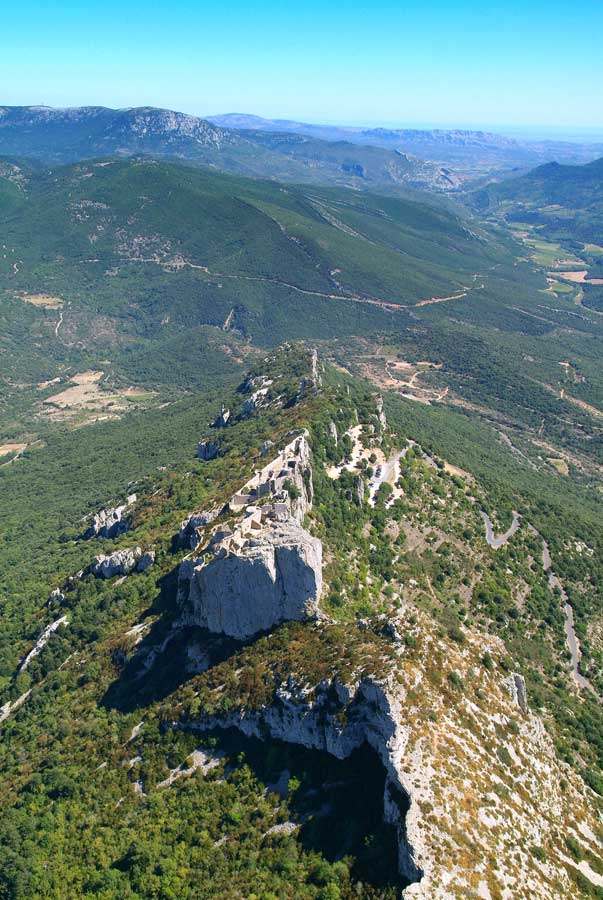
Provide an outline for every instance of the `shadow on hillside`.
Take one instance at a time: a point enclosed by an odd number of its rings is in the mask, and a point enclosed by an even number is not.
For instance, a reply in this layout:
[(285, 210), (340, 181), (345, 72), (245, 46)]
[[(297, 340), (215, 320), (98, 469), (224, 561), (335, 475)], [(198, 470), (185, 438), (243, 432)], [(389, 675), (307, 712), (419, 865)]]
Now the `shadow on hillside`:
[(292, 833), (306, 851), (319, 853), (331, 862), (347, 857), (353, 857), (352, 878), (379, 890), (379, 898), (398, 897), (402, 885), (398, 870), (397, 836), (395, 827), (383, 823), (383, 801), (386, 772), (377, 754), (368, 744), (364, 744), (343, 761), (323, 751), (314, 750), (272, 739), (268, 743), (244, 736), (235, 729), (213, 731), (206, 737), (214, 746), (215, 753), (226, 758), (226, 771), (245, 763), (266, 787), (268, 793), (278, 793), (287, 806), (290, 816), (265, 835), (263, 842), (277, 846), (287, 834)]
[(165, 698), (195, 674), (195, 664), (198, 671), (209, 668), (225, 660), (241, 646), (240, 642), (210, 633), (191, 625), (180, 627), (178, 623), (181, 613), (176, 603), (178, 570), (176, 568), (157, 582), (159, 591), (153, 603), (141, 617), (141, 624), (147, 619), (157, 617), (144, 637), (129, 654), (120, 646), (114, 652), (114, 663), (122, 668), (120, 673), (107, 690), (101, 702), (106, 708), (128, 713)]

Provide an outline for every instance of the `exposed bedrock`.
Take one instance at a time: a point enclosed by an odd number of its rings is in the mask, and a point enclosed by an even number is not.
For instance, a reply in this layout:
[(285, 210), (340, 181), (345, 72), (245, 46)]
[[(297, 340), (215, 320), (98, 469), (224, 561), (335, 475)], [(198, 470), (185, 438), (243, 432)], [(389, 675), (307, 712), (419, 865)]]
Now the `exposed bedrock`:
[(116, 575), (126, 575), (133, 569), (142, 555), (142, 551), (140, 547), (137, 548), (120, 550), (114, 552), (109, 555), (99, 555), (95, 556), (89, 567), (88, 571), (94, 576), (106, 579), (114, 577)]
[(269, 499), (284, 499), (288, 506), (292, 517), (301, 524), (306, 514), (312, 508), (313, 496), (311, 450), (305, 433), (297, 433), (283, 449), (271, 460), (255, 472), (254, 476), (230, 499), (230, 509), (236, 512), (251, 504), (261, 503)]
[(287, 620), (301, 620), (316, 616), (322, 587), (322, 544), (292, 519), (267, 521), (248, 536), (229, 535), (213, 547), (214, 555), (193, 568), (188, 595), (188, 608), (194, 623), (213, 632), (222, 633), (238, 639), (245, 639)]
[(216, 417), (212, 423), (210, 423), (210, 427), (215, 428), (222, 428), (226, 427), (231, 417), (230, 410), (222, 403), (220, 413)]
[[(312, 504), (312, 475), (309, 446), (305, 434), (297, 433), (276, 457), (266, 464), (231, 499), (227, 509), (236, 517), (234, 521), (215, 530), (196, 559), (185, 559), (181, 565), (179, 595), (187, 618), (200, 627), (238, 639), (247, 639), (286, 620), (302, 620), (316, 617), (322, 589), (322, 542), (303, 527), (303, 521)], [(199, 524), (205, 525), (212, 520), (207, 513), (199, 513), (182, 522), (181, 543), (188, 539), (193, 549), (200, 540)]]
[(219, 507), (212, 510), (204, 510), (197, 513), (190, 514), (186, 519), (181, 522), (178, 538), (178, 542), (180, 546), (195, 549), (199, 543), (201, 534), (203, 529), (217, 518), (220, 513)]
[(376, 399), (377, 414), (380, 426), (383, 431), (387, 428), (387, 421), (383, 406), (383, 398), (379, 395)]
[(404, 716), (396, 700), (383, 685), (368, 677), (354, 685), (346, 685), (337, 680), (321, 682), (314, 690), (301, 686), (291, 677), (277, 690), (273, 703), (256, 710), (242, 709), (222, 715), (210, 716), (179, 726), (204, 731), (219, 728), (236, 728), (246, 735), (264, 739), (272, 738), (327, 752), (342, 760), (366, 742), (376, 751), (387, 773), (383, 799), (384, 821), (396, 827), (398, 838), (398, 864), (401, 877), (409, 883), (421, 881), (423, 872), (407, 832), (407, 819), (414, 818), (416, 814), (411, 802), (410, 792), (401, 779), (401, 762), (408, 739), (408, 729), (400, 724)]
[(140, 547), (117, 550), (109, 555), (98, 555), (94, 557), (87, 571), (96, 577), (108, 579), (118, 575), (126, 575), (135, 570), (142, 573), (152, 566), (155, 560), (155, 552), (150, 550), (143, 553)]
[(216, 459), (220, 452), (220, 444), (218, 441), (208, 440), (198, 442), (197, 455), (198, 458), (204, 461), (210, 461)]
[(128, 509), (137, 500), (136, 493), (128, 496), (125, 503), (119, 506), (111, 508), (103, 509), (94, 515), (91, 525), (84, 534), (84, 539), (89, 539), (95, 537), (104, 537), (113, 538), (130, 530), (130, 520), (125, 514)]
[(526, 683), (524, 677), (517, 673), (512, 673), (509, 677), (507, 683), (512, 702), (518, 706), (525, 715), (529, 712)]

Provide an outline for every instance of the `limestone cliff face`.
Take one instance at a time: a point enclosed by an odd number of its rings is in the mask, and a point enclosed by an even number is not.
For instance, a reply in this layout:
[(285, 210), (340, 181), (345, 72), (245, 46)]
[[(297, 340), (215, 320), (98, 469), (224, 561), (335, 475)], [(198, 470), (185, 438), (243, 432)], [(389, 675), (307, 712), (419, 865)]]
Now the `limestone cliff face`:
[(188, 598), (188, 605), (193, 621), (199, 626), (240, 639), (245, 639), (287, 620), (300, 620), (316, 616), (322, 588), (322, 546), (320, 541), (313, 537), (293, 520), (281, 522), (274, 521), (258, 530), (257, 535), (246, 540), (245, 544), (234, 552), (218, 546), (216, 555), (193, 568)]
[[(234, 525), (216, 530), (207, 542), (196, 560), (184, 560), (180, 570), (180, 599), (185, 609), (185, 616), (201, 627), (239, 639), (245, 639), (287, 620), (301, 620), (316, 617), (322, 589), (322, 543), (303, 527), (302, 522), (312, 503), (312, 486), (310, 450), (306, 435), (297, 433), (282, 450), (260, 470), (231, 499), (227, 509), (237, 517)], [(191, 523), (195, 526), (199, 517), (193, 516), (183, 523), (181, 533), (188, 537)], [(199, 532), (196, 527), (190, 543), (195, 548)], [(210, 523), (207, 514), (201, 514), (205, 525)]]
[(96, 555), (87, 570), (97, 578), (109, 579), (117, 575), (126, 575), (135, 570), (142, 573), (152, 566), (155, 560), (155, 552), (151, 550), (144, 553), (140, 547), (136, 547), (116, 551), (108, 555)]
[[(375, 749), (387, 773), (382, 806), (385, 821), (397, 827), (400, 873), (405, 882), (404, 900), (575, 900), (577, 893), (571, 870), (577, 869), (596, 886), (599, 876), (584, 859), (578, 867), (566, 850), (570, 838), (598, 859), (601, 855), (600, 823), (583, 782), (572, 768), (556, 757), (554, 746), (539, 718), (530, 712), (519, 673), (512, 675), (513, 685), (501, 664), (506, 649), (498, 639), (468, 632), (461, 647), (443, 636), (429, 618), (413, 613), (413, 624), (402, 616), (395, 629), (420, 635), (421, 647), (397, 647), (389, 661), (375, 655), (375, 648), (354, 645), (351, 668), (342, 660), (330, 660), (330, 675), (318, 683), (312, 678), (313, 662), (330, 644), (320, 642), (328, 624), (304, 631), (305, 648), (292, 672), (276, 680), (270, 694), (255, 705), (245, 688), (239, 704), (233, 697), (228, 707), (220, 705), (223, 686), (216, 690), (216, 712), (200, 716), (197, 708), (185, 721), (173, 725), (201, 731), (235, 727), (246, 735), (298, 744), (345, 758), (365, 742)], [(269, 654), (282, 652), (277, 642), (261, 642), (261, 660), (270, 672), (281, 663)], [(442, 674), (455, 671), (464, 688), (442, 688)], [(368, 664), (383, 671), (378, 675), (355, 676), (356, 671), (367, 671)], [(481, 663), (485, 651), (495, 660), (494, 669)]]
[(199, 543), (201, 533), (204, 528), (217, 518), (220, 512), (219, 507), (212, 510), (204, 510), (197, 513), (193, 513), (183, 520), (179, 530), (178, 541), (181, 546), (191, 549), (195, 549)]
[(376, 399), (377, 414), (380, 425), (382, 430), (387, 430), (387, 421), (385, 413), (383, 407), (383, 398), (379, 395)]
[(89, 567), (90, 573), (97, 577), (107, 579), (115, 576), (128, 574), (136, 565), (142, 554), (140, 546), (132, 549), (127, 549), (116, 551), (109, 555), (96, 555)]
[(351, 686), (336, 680), (322, 682), (311, 693), (291, 677), (277, 691), (273, 704), (254, 711), (242, 710), (196, 722), (190, 727), (200, 730), (235, 727), (246, 735), (265, 739), (266, 736), (326, 752), (340, 759), (346, 758), (366, 742), (376, 751), (385, 768), (387, 775), (384, 792), (384, 820), (397, 828), (398, 836), (400, 874), (408, 882), (417, 882), (424, 875), (406, 835), (406, 813), (410, 803), (410, 793), (400, 777), (400, 764), (408, 739), (408, 728), (402, 724), (404, 717), (393, 693), (374, 679), (367, 678)]

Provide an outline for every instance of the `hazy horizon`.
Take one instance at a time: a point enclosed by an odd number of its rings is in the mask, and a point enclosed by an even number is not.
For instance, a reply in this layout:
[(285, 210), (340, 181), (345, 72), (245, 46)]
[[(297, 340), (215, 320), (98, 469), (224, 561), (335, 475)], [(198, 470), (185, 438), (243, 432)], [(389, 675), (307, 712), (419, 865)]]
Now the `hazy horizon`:
[(567, 125), (563, 123), (556, 125), (526, 125), (498, 122), (475, 122), (445, 120), (423, 121), (376, 119), (350, 120), (322, 119), (318, 116), (301, 119), (293, 115), (260, 115), (253, 110), (229, 110), (217, 112), (189, 113), (204, 118), (212, 118), (225, 115), (257, 116), (268, 120), (298, 122), (298, 123), (346, 128), (378, 128), (432, 130), (460, 130), (489, 132), (507, 136), (536, 140), (564, 140), (571, 141), (592, 140), (597, 142), (603, 139), (603, 123), (596, 125)]

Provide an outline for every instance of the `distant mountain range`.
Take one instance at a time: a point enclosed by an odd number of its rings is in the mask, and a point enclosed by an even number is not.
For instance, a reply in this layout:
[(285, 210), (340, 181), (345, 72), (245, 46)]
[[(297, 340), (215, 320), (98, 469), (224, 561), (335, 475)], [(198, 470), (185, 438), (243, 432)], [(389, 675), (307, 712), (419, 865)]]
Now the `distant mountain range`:
[(0, 155), (33, 158), (47, 164), (68, 163), (93, 157), (142, 155), (176, 158), (195, 164), (209, 165), (225, 171), (243, 175), (290, 181), (393, 191), (411, 188), (450, 190), (459, 186), (461, 180), (446, 167), (411, 157), (394, 149), (364, 146), (347, 141), (326, 141), (316, 137), (280, 132), (252, 131), (220, 126), (207, 120), (177, 112), (149, 107), (116, 110), (103, 107), (84, 107), (65, 109), (32, 106), (28, 107), (0, 107)]
[(348, 142), (404, 152), (457, 167), (477, 171), (494, 168), (529, 167), (553, 160), (577, 163), (589, 161), (603, 153), (603, 144), (578, 143), (548, 140), (534, 141), (518, 140), (501, 134), (469, 130), (364, 128), (305, 123), (281, 119), (265, 119), (257, 116), (233, 113), (222, 115), (209, 116), (208, 120), (219, 126), (244, 130), (305, 134), (323, 140)]
[(170, 110), (148, 107), (117, 109), (89, 106), (63, 109), (35, 106), (0, 108), (0, 155), (36, 159), (45, 164), (62, 164), (104, 156), (149, 156), (182, 160), (195, 165), (204, 165), (235, 174), (282, 181), (346, 187), (398, 194), (413, 189), (452, 192), (479, 178), (499, 177), (510, 169), (528, 170), (542, 163), (552, 161), (583, 163), (603, 154), (603, 147), (551, 141), (529, 142), (480, 131), (356, 128), (263, 119), (256, 116), (232, 114), (202, 118)]

